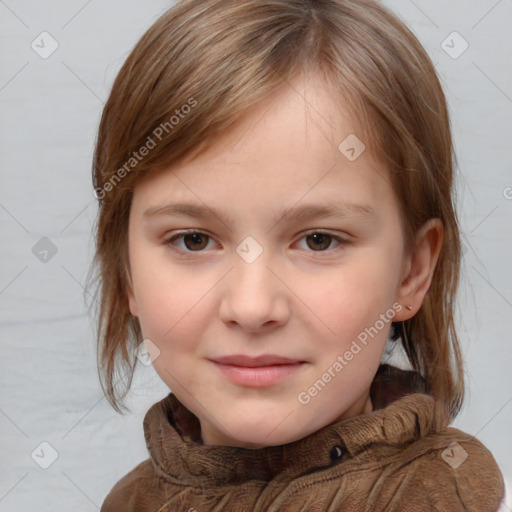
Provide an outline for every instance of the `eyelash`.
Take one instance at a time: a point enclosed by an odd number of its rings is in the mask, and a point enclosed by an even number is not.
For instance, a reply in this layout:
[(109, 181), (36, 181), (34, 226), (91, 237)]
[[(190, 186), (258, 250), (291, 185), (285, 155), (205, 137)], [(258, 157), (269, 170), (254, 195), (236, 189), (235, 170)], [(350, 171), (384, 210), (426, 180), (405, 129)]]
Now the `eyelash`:
[[(208, 237), (210, 242), (213, 238), (207, 233), (193, 229), (189, 230), (180, 231), (164, 241), (164, 245), (173, 246), (179, 252), (187, 256), (196, 253), (201, 254), (205, 250), (193, 251), (180, 249), (174, 246), (173, 242), (180, 238), (182, 238), (187, 235), (194, 234), (199, 234)], [(332, 251), (338, 250), (342, 246), (350, 245), (350, 241), (325, 231), (319, 230), (312, 230), (305, 233), (300, 239), (301, 240), (307, 236), (315, 234), (326, 235), (339, 244), (338, 248), (317, 251), (309, 250), (309, 252), (316, 254), (326, 253)]]

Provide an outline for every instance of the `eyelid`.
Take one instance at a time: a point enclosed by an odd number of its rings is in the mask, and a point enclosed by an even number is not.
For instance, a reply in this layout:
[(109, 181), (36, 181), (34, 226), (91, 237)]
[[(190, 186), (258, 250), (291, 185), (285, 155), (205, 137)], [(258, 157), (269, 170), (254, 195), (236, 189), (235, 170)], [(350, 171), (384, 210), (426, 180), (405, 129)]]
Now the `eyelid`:
[(334, 238), (348, 242), (349, 241), (351, 237), (347, 234), (343, 235), (337, 234), (333, 231), (327, 229), (323, 229), (319, 228), (320, 229), (311, 229), (301, 233), (301, 238), (308, 235), (313, 234), (321, 234), (328, 235)]

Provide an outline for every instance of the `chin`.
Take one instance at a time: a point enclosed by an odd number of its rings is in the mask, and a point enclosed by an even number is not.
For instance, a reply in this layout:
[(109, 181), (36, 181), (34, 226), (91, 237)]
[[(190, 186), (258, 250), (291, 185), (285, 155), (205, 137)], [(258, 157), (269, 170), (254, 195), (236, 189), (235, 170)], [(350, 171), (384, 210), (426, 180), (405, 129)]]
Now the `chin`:
[[(298, 440), (317, 430), (318, 416), (303, 418), (301, 407), (285, 407), (288, 402), (282, 403), (275, 403), (271, 401), (251, 400), (246, 399), (240, 402), (235, 402), (227, 409), (220, 407), (216, 409), (219, 413), (217, 421), (223, 425), (222, 434), (217, 429), (211, 441), (207, 439), (205, 444), (219, 444), (254, 449), (262, 448), (268, 446), (278, 446)], [(210, 424), (209, 429), (215, 426)]]
[(259, 449), (271, 446), (277, 446), (289, 443), (297, 439), (299, 439), (289, 435), (283, 436), (282, 432), (278, 434), (271, 433), (270, 435), (262, 434), (261, 431), (247, 431), (242, 434), (231, 441), (230, 445), (247, 449)]
[(224, 423), (226, 430), (231, 435), (231, 440), (226, 441), (226, 444), (251, 449), (257, 449), (269, 446), (276, 446), (289, 443), (304, 437), (306, 434), (299, 431), (289, 431), (294, 422), (290, 423), (286, 420), (284, 422), (282, 417), (278, 417), (271, 419), (267, 416), (258, 421), (252, 421), (250, 417), (246, 417), (241, 422), (239, 416), (233, 423)]

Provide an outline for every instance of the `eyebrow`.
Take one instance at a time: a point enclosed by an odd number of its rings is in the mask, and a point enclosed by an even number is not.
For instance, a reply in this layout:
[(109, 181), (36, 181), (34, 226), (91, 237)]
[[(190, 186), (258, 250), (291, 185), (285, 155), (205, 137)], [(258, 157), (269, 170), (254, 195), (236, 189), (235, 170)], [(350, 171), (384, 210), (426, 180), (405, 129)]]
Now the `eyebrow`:
[[(369, 205), (355, 203), (353, 202), (338, 202), (340, 203), (322, 204), (305, 204), (284, 209), (273, 220), (275, 224), (284, 221), (298, 221), (309, 220), (313, 218), (329, 218), (340, 219), (351, 215), (366, 218), (376, 219), (377, 213), (375, 209)], [(163, 216), (186, 216), (198, 219), (211, 219), (212, 216), (216, 216), (224, 223), (230, 224), (234, 221), (227, 211), (223, 209), (216, 210), (202, 205), (190, 203), (170, 203), (163, 205), (150, 207), (144, 211), (143, 218), (147, 220)]]

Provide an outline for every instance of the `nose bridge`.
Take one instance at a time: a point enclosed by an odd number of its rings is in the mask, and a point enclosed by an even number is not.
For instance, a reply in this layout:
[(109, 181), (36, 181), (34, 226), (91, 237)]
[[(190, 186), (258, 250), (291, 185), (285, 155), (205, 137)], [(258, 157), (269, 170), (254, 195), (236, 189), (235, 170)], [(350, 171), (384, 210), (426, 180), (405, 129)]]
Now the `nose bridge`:
[(271, 281), (273, 276), (268, 267), (271, 267), (272, 263), (269, 251), (264, 251), (253, 259), (246, 259), (238, 253), (234, 258), (234, 262), (233, 281), (238, 282), (243, 285), (251, 286), (256, 293), (261, 291), (269, 293), (269, 289), (272, 285)]
[(254, 240), (247, 240), (239, 245), (232, 259), (233, 270), (229, 273), (222, 300), (221, 315), (226, 322), (235, 322), (249, 330), (257, 330), (260, 326), (270, 323), (281, 322), (286, 318), (288, 311), (286, 304), (284, 288), (271, 269), (276, 266), (272, 253), (261, 246), (257, 247)]

